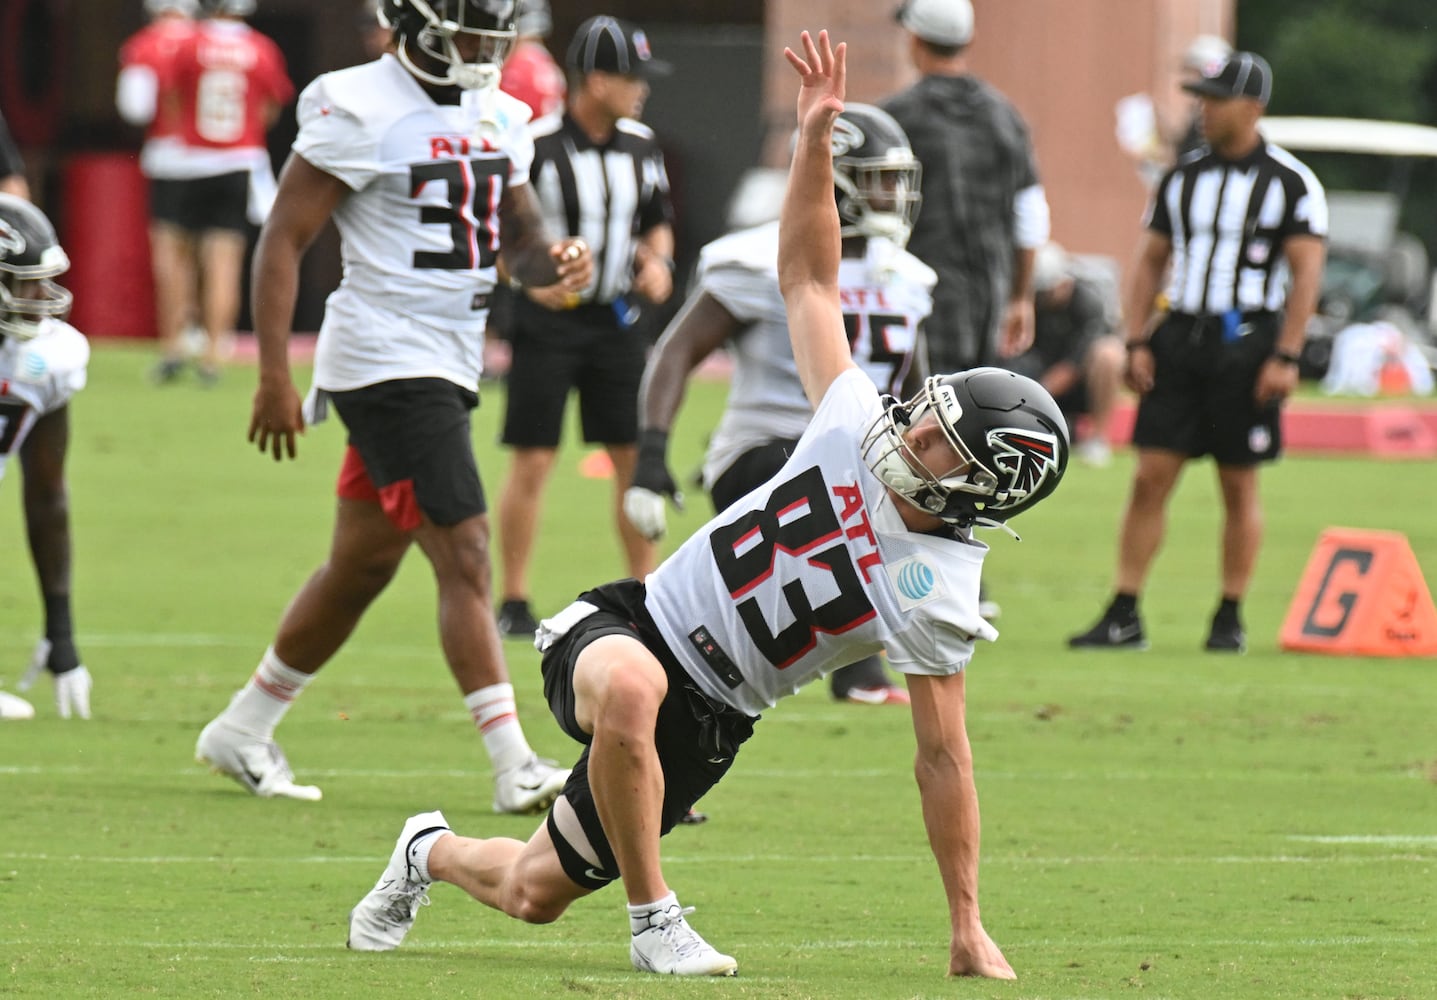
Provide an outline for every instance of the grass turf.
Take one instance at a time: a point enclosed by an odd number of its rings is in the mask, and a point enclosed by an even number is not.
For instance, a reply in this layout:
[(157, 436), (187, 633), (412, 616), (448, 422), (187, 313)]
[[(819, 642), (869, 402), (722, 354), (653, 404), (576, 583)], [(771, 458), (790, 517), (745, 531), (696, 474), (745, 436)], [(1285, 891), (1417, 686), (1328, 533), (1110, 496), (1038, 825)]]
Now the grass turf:
[[(94, 722), (61, 722), (39, 687), (35, 722), (0, 725), (0, 993), (41, 997), (357, 996), (897, 998), (926, 997), (1414, 998), (1432, 996), (1431, 955), (1437, 940), (1437, 747), (1433, 663), (1284, 655), (1274, 637), (1318, 531), (1333, 524), (1405, 531), (1429, 580), (1437, 579), (1430, 464), (1290, 457), (1263, 476), (1269, 535), (1246, 611), (1251, 652), (1229, 659), (1198, 651), (1216, 596), (1218, 507), (1210, 466), (1193, 466), (1179, 492), (1144, 606), (1152, 651), (1121, 655), (1069, 653), (1062, 639), (1093, 620), (1105, 600), (1130, 467), (1126, 454), (1105, 471), (1075, 467), (1057, 497), (1017, 523), (1023, 543), (992, 533), (989, 578), (1004, 635), (971, 665), (970, 720), (984, 813), (984, 922), (1020, 974), (1016, 984), (945, 980), (947, 918), (918, 814), (906, 712), (834, 705), (818, 684), (768, 713), (731, 775), (704, 803), (712, 822), (679, 829), (664, 842), (667, 872), (702, 934), (741, 961), (737, 981), (676, 983), (629, 970), (620, 890), (583, 899), (554, 927), (524, 927), (439, 886), (402, 950), (378, 957), (345, 952), (345, 914), (377, 877), (405, 815), (440, 806), (459, 831), (527, 837), (534, 820), (491, 815), (488, 765), (437, 650), (430, 574), (416, 555), (279, 731), (300, 778), (325, 787), (322, 803), (259, 802), (191, 762), (194, 737), (251, 670), (286, 602), (326, 549), (341, 429), (324, 424), (301, 439), (301, 461), (276, 465), (244, 444), (253, 371), (235, 368), (215, 389), (148, 386), (145, 354), (99, 344), (88, 389), (73, 404), (71, 470), (78, 636), (96, 680)], [(608, 484), (578, 476), (579, 446), (568, 444), (548, 498), (534, 576), (538, 611), (553, 611), (582, 588), (617, 574)], [(11, 565), (0, 584), (0, 672), (14, 683), (41, 622), (23, 541), (17, 469), (0, 493), (0, 539)], [(574, 756), (541, 703), (535, 653), (517, 641), (505, 645), (531, 742), (550, 756)], [(696, 384), (674, 439), (675, 471), (695, 469), (723, 387)], [(489, 388), (475, 425), (490, 498), (497, 495), (506, 461), (494, 444), (502, 389)], [(707, 505), (695, 489), (669, 544), (701, 524)]]

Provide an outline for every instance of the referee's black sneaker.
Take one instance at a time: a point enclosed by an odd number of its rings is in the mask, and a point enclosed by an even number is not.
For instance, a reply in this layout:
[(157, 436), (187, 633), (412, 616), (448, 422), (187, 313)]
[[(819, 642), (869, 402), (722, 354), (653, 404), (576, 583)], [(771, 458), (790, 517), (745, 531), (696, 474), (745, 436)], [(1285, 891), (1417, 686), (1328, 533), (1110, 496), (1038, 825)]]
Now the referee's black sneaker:
[(1146, 650), (1148, 646), (1141, 620), (1135, 610), (1122, 609), (1116, 600), (1106, 610), (1098, 622), (1087, 631), (1068, 638), (1068, 647), (1075, 649), (1096, 648)]
[(1241, 653), (1246, 652), (1246, 641), (1244, 629), (1236, 612), (1220, 608), (1213, 618), (1205, 645), (1206, 651)]
[(538, 624), (526, 599), (511, 599), (503, 601), (496, 616), (498, 628), (502, 635), (508, 638), (525, 639), (532, 640)]

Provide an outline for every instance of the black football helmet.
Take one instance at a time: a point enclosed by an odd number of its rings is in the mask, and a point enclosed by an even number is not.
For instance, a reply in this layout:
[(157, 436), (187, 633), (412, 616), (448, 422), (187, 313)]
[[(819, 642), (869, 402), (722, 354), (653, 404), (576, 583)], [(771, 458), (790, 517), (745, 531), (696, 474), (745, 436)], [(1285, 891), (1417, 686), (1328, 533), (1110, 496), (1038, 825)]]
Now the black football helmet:
[(850, 101), (834, 123), (832, 145), (835, 191), (843, 236), (886, 237), (901, 246), (905, 245), (921, 204), (921, 167), (913, 153), (903, 129), (888, 113), (874, 106)]
[(72, 293), (50, 280), (70, 269), (69, 259), (59, 244), (53, 227), (47, 217), (31, 203), (15, 196), (0, 194), (0, 336), (26, 340), (37, 337), (46, 319), (63, 319), (69, 312), (73, 300)]
[[(397, 55), (407, 70), (421, 80), (437, 86), (455, 86), (468, 90), (491, 90), (498, 86), (501, 67), (516, 36), (516, 0), (381, 0), (378, 13), (381, 24), (395, 32), (398, 40)], [(467, 60), (454, 40), (460, 35), (475, 36), (482, 40), (477, 53)], [(411, 44), (437, 65), (446, 68), (442, 76), (416, 63), (409, 49)]]
[[(1037, 381), (1001, 368), (981, 367), (956, 374), (929, 377), (915, 397), (905, 402), (891, 399), (862, 441), (865, 462), (883, 483), (920, 510), (958, 526), (999, 526), (1054, 492), (1069, 462), (1070, 446), (1066, 420), (1050, 394)], [(904, 439), (904, 431), (932, 414), (964, 463), (945, 473), (927, 468)]]

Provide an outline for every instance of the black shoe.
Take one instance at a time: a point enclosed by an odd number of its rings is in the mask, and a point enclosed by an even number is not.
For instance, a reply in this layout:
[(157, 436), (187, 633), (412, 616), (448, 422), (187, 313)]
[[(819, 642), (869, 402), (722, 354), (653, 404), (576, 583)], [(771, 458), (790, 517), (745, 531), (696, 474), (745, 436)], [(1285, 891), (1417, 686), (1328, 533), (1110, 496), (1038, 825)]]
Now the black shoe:
[(1141, 620), (1136, 614), (1117, 614), (1110, 607), (1102, 617), (1089, 631), (1068, 638), (1068, 646), (1075, 649), (1088, 648), (1127, 649), (1144, 650), (1148, 648)]
[(539, 625), (531, 610), (527, 600), (518, 599), (516, 600), (506, 600), (502, 603), (496, 618), (499, 630), (504, 637), (513, 638), (532, 639)]
[(187, 365), (186, 361), (182, 359), (163, 359), (151, 370), (151, 378), (156, 384), (161, 385), (173, 383), (182, 376)]
[(1240, 621), (1236, 615), (1224, 615), (1220, 613), (1213, 618), (1205, 646), (1206, 651), (1241, 653), (1246, 652), (1246, 637)]

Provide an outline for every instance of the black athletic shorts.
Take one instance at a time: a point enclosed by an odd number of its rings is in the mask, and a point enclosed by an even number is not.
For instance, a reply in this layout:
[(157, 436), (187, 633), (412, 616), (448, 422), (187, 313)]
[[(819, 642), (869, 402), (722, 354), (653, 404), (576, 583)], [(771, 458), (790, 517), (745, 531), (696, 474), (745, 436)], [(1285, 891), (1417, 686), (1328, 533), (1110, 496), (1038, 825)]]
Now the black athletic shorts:
[(1154, 331), (1150, 343), (1155, 365), (1154, 387), (1139, 402), (1133, 436), (1134, 446), (1172, 450), (1195, 458), (1210, 454), (1221, 465), (1248, 466), (1276, 459), (1281, 451), (1280, 403), (1259, 407), (1253, 398), (1258, 373), (1274, 350), (1280, 319), (1273, 313), (1246, 314), (1224, 322), (1224, 317), (1203, 317), (1174, 313), (1167, 316)]
[(730, 768), (741, 744), (751, 736), (756, 719), (705, 696), (670, 652), (644, 606), (645, 585), (629, 578), (581, 594), (578, 599), (596, 605), (600, 610), (583, 619), (544, 653), (541, 664), (545, 696), (561, 729), (585, 746), (563, 792), (599, 862), (596, 867), (566, 839), (552, 809), (546, 823), (566, 874), (578, 885), (597, 890), (620, 876), (587, 781), (590, 737), (576, 721), (573, 676), (578, 656), (588, 644), (605, 635), (622, 634), (638, 637), (663, 665), (670, 685), (659, 711), (655, 732), (656, 746), (664, 777), (665, 789), (660, 831), (666, 835)]
[(586, 304), (572, 310), (552, 311), (538, 306), (523, 296), (516, 298), (511, 336), (511, 365), (507, 378), (508, 393), (502, 443), (515, 447), (556, 447), (560, 442), (566, 401), (571, 390), (578, 389), (582, 432), (585, 442), (628, 446), (638, 440), (638, 391), (646, 359), (647, 339), (639, 330), (621, 328), (611, 305)]
[(744, 452), (715, 480), (709, 492), (716, 512), (721, 512), (777, 474), (792, 453), (797, 444), (797, 439), (775, 439)]
[(152, 180), (150, 186), (150, 214), (153, 219), (169, 223), (189, 232), (196, 233), (214, 229), (248, 232), (249, 171), (240, 171), (217, 176), (179, 180)]
[[(449, 526), (486, 512), (485, 496), (474, 456), (469, 415), (478, 404), (477, 394), (439, 377), (389, 381), (329, 395), (348, 431), (349, 444), (359, 456), (387, 514), (404, 531), (419, 526), (411, 511), (417, 509), (439, 526)], [(339, 495), (365, 499), (361, 492), (346, 492), (346, 473), (341, 474)]]

